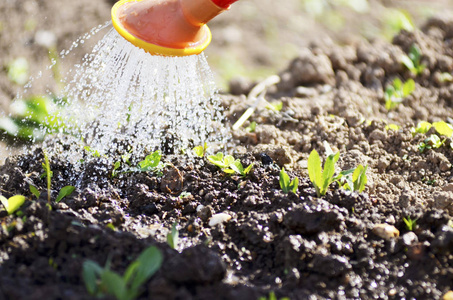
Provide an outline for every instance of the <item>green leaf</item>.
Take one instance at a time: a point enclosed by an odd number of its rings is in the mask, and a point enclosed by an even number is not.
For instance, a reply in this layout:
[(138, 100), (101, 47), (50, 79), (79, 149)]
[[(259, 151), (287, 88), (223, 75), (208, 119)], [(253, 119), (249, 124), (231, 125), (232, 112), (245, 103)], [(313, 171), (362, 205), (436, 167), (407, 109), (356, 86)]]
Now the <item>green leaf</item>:
[(284, 168), (282, 168), (279, 175), (279, 183), (281, 188), (284, 193), (288, 193), (289, 191), (289, 189), (290, 179), (288, 175), (285, 171)]
[(254, 163), (251, 163), (245, 170), (244, 168), (243, 174), (244, 172), (244, 176), (248, 174), (251, 170), (254, 165)]
[(161, 160), (161, 152), (159, 149), (151, 154), (145, 157), (145, 160), (139, 162), (139, 166), (141, 171), (150, 171), (156, 168), (159, 164)]
[(244, 169), (242, 164), (239, 159), (236, 160), (230, 164), (229, 168), (236, 172), (237, 173), (244, 176)]
[(424, 134), (427, 133), (432, 126), (431, 123), (424, 121), (422, 121), (418, 123), (416, 129), (415, 127), (415, 132), (418, 133)]
[(27, 82), (28, 78), (29, 66), (28, 61), (23, 56), (12, 61), (8, 66), (8, 77), (11, 81), (20, 85), (24, 85)]
[(299, 185), (299, 181), (298, 177), (295, 177), (291, 182), (289, 186), (289, 189), (295, 194), (297, 193), (298, 185)]
[(10, 215), (20, 208), (23, 204), (24, 203), (26, 198), (25, 197), (21, 195), (17, 195), (13, 196), (8, 199), (5, 197), (1, 195), (0, 196), (0, 202), (2, 203), (6, 210), (9, 215)]
[(112, 271), (108, 270), (104, 270), (101, 275), (101, 277), (102, 285), (107, 289), (108, 293), (113, 295), (119, 300), (125, 300), (130, 298), (128, 297), (127, 296), (127, 289), (126, 284), (122, 277), (116, 273)]
[(402, 90), (403, 94), (402, 92), (403, 97), (406, 97), (410, 95), (415, 89), (415, 83), (413, 79), (408, 79), (404, 84)]
[(453, 129), (451, 125), (443, 121), (439, 121), (441, 122), (435, 122), (432, 124), (436, 130), (439, 134), (448, 137), (452, 137), (453, 135)]
[(230, 167), (231, 164), (235, 161), (234, 157), (230, 155), (226, 155), (224, 158), (224, 163), (225, 167)]
[(215, 155), (210, 155), (207, 157), (208, 161), (217, 166), (220, 168), (225, 168), (223, 161), (223, 153), (219, 152)]
[(399, 91), (401, 90), (403, 85), (401, 80), (399, 78), (395, 78), (397, 79), (394, 79), (393, 84), (393, 88), (394, 86), (395, 91)]
[(322, 169), (321, 162), (318, 152), (314, 149), (313, 149), (309, 156), (308, 161), (308, 171), (310, 180), (314, 185), (318, 195), (320, 195), (320, 190), (322, 185), (323, 177), (323, 173)]
[(29, 185), (30, 192), (38, 199), (39, 199), (40, 195), (40, 193), (36, 187), (32, 185)]
[(101, 274), (102, 274), (103, 270), (96, 262), (89, 260), (88, 260), (83, 263), (83, 268), (82, 275), (87, 291), (92, 295), (97, 295), (98, 293), (98, 283), (97, 281)]
[(328, 156), (324, 165), (324, 169), (322, 174), (322, 178), (321, 193), (323, 196), (327, 191), (328, 187), (333, 180), (333, 176), (335, 172), (335, 163), (338, 161), (340, 153), (338, 151), (337, 154), (333, 155), (333, 154)]
[(204, 151), (203, 146), (197, 146), (193, 148), (193, 151), (197, 157), (203, 157), (204, 155)]
[(60, 190), (58, 195), (55, 201), (58, 203), (59, 202), (65, 197), (70, 195), (71, 194), (72, 194), (75, 189), (75, 187), (73, 186), (65, 186)]
[(403, 55), (401, 59), (402, 64), (406, 66), (406, 68), (412, 72), (413, 72), (414, 69), (415, 71), (415, 67), (413, 62), (407, 55)]
[(168, 245), (173, 249), (175, 249), (178, 247), (179, 239), (179, 233), (176, 227), (176, 223), (173, 223), (172, 227), (171, 232), (167, 234), (167, 241)]
[(132, 281), (131, 289), (137, 289), (155, 273), (161, 267), (163, 260), (163, 256), (161, 252), (158, 248), (154, 246), (150, 246), (140, 254), (140, 256), (136, 259), (139, 264), (136, 274)]
[(363, 192), (364, 189), (367, 182), (367, 180), (366, 171), (368, 166), (363, 167), (362, 165), (359, 165), (354, 172), (352, 176), (353, 186), (354, 184), (354, 190), (359, 192)]

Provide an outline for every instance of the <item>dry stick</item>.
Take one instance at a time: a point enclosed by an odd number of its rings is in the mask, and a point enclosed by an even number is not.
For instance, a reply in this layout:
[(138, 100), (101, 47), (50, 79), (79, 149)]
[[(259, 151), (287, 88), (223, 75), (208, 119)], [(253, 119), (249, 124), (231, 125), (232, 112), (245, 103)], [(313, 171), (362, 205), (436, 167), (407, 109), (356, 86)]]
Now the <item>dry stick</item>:
[(272, 75), (261, 82), (254, 87), (250, 92), (247, 97), (247, 101), (255, 100), (252, 106), (247, 109), (244, 113), (236, 122), (231, 129), (235, 130), (239, 129), (244, 123), (254, 112), (259, 103), (263, 101), (267, 102), (264, 97), (269, 87), (274, 85), (280, 82), (280, 77), (277, 75)]

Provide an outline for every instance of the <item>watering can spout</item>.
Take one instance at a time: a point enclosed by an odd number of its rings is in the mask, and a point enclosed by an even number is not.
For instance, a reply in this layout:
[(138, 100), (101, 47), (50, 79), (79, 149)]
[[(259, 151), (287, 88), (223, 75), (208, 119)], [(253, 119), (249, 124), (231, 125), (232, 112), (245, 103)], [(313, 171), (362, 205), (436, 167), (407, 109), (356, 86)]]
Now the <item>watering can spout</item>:
[(116, 30), (127, 40), (136, 46), (143, 49), (153, 55), (174, 56), (184, 56), (198, 54), (202, 52), (209, 44), (211, 40), (211, 33), (206, 23), (222, 12), (229, 9), (230, 5), (238, 0), (121, 0), (112, 7), (112, 22)]

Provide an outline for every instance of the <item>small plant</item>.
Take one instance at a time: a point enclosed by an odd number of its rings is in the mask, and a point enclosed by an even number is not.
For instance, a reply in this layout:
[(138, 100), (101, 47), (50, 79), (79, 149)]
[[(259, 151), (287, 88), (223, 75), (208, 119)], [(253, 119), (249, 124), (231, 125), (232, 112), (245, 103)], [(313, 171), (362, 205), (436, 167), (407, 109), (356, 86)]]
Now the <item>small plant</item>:
[(201, 158), (205, 156), (208, 148), (206, 141), (203, 145), (197, 146), (193, 148), (193, 152), (194, 152), (196, 156)]
[(33, 185), (29, 185), (30, 192), (38, 199), (39, 199), (40, 195), (40, 193), (38, 189), (34, 186)]
[(151, 246), (142, 252), (136, 260), (130, 264), (122, 277), (116, 272), (110, 270), (110, 258), (103, 269), (97, 263), (90, 260), (85, 261), (83, 265), (83, 278), (87, 290), (92, 296), (101, 297), (105, 294), (113, 295), (117, 300), (132, 300), (139, 296), (140, 292), (140, 288), (160, 267), (163, 261), (163, 257), (159, 249), (155, 246)]
[(7, 74), (9, 79), (13, 82), (20, 85), (24, 85), (28, 80), (29, 64), (25, 57), (21, 57), (14, 60), (10, 63), (8, 64), (7, 69), (8, 73)]
[(42, 166), (44, 170), (44, 172), (41, 176), (41, 178), (42, 178), (46, 177), (47, 185), (47, 191), (48, 199), (48, 203), (50, 203), (51, 199), (51, 179), (53, 175), (53, 173), (50, 168), (50, 165), (47, 153), (45, 152), (47, 151), (43, 151), (44, 159), (44, 163), (42, 163)]
[[(274, 292), (272, 290), (270, 293), (269, 291), (269, 295), (268, 297), (264, 296), (259, 297), (258, 300), (277, 300), (277, 298)], [(282, 297), (284, 298), (280, 298), (280, 300), (290, 300), (290, 298), (286, 297)]]
[(402, 63), (406, 66), (408, 70), (410, 70), (412, 74), (417, 75), (421, 74), (423, 72), (426, 67), (425, 65), (421, 64), (420, 59), (421, 61), (421, 52), (419, 47), (415, 44), (413, 44), (410, 49), (408, 55), (403, 55), (402, 59)]
[(56, 202), (58, 203), (59, 202), (65, 197), (70, 195), (74, 192), (75, 188), (76, 187), (72, 186), (69, 185), (64, 187), (59, 191), (59, 193), (55, 201)]
[(406, 227), (409, 231), (413, 231), (415, 228), (417, 219), (412, 220), (410, 217), (404, 218), (403, 216), (403, 220), (406, 226)]
[(248, 127), (247, 126), (246, 130), (251, 133), (255, 132), (257, 123), (254, 121), (252, 121)]
[(367, 180), (366, 171), (368, 166), (365, 166), (365, 167), (360, 164), (355, 170), (352, 176), (353, 187), (353, 191), (358, 191), (360, 194), (365, 188), (365, 184), (366, 186)]
[(298, 177), (295, 177), (291, 182), (288, 175), (284, 169), (283, 167), (280, 172), (279, 179), (279, 183), (281, 188), (284, 193), (289, 193), (290, 191), (296, 194), (297, 192), (299, 181)]
[(120, 161), (116, 161), (113, 165), (113, 168), (111, 176), (113, 178), (114, 178), (120, 173), (117, 170), (120, 168), (121, 164), (121, 162)]
[(20, 195), (16, 195), (11, 197), (7, 199), (7, 198), (1, 195), (0, 196), (0, 201), (3, 205), (8, 214), (9, 215), (10, 215), (16, 211), (22, 206), (26, 199), (24, 196)]
[(266, 109), (272, 110), (272, 111), (276, 112), (280, 112), (282, 110), (283, 106), (283, 102), (281, 101), (277, 101), (275, 102), (269, 103), (266, 105)]
[(439, 121), (441, 122), (434, 122), (432, 125), (436, 130), (438, 134), (443, 135), (441, 136), (452, 137), (453, 135), (453, 126), (443, 121)]
[(161, 161), (161, 152), (162, 151), (158, 150), (145, 157), (147, 158), (139, 163), (138, 165), (139, 167), (139, 171), (143, 172), (147, 172), (150, 171), (158, 174), (161, 175), (161, 172), (164, 166), (162, 162)]
[(413, 79), (410, 79), (403, 84), (399, 78), (395, 78), (392, 85), (388, 85), (385, 91), (385, 106), (387, 110), (391, 110), (397, 107), (397, 105), (401, 103), (403, 99), (411, 94), (415, 89), (415, 83)]
[(422, 153), (426, 150), (439, 148), (444, 144), (445, 140), (441, 141), (441, 139), (436, 134), (432, 134), (422, 142), (419, 144), (418, 148), (420, 153)]
[(101, 155), (99, 151), (88, 146), (86, 146), (85, 145), (84, 150), (89, 153), (94, 157), (99, 157), (97, 158), (101, 157)]
[(245, 169), (239, 159), (234, 159), (234, 157), (230, 155), (225, 155), (224, 157), (224, 153), (219, 152), (215, 155), (211, 155), (207, 157), (208, 161), (217, 166), (224, 172), (228, 174), (238, 173), (238, 174), (242, 176), (246, 176), (249, 173), (253, 166), (253, 163), (248, 166)]
[(412, 127), (411, 130), (412, 134), (415, 135), (416, 133), (425, 134), (427, 133), (432, 126), (431, 123), (424, 121), (422, 121), (418, 123), (416, 127)]
[(176, 222), (174, 223), (173, 224), (171, 230), (167, 235), (167, 242), (169, 246), (173, 249), (177, 249), (179, 242), (179, 232), (176, 227), (177, 226)]
[(314, 149), (310, 154), (308, 161), (308, 167), (309, 177), (311, 181), (315, 187), (318, 197), (325, 195), (327, 191), (329, 186), (332, 182), (337, 180), (333, 178), (335, 171), (335, 165), (339, 158), (340, 153), (338, 152), (335, 154), (330, 154), (326, 159), (323, 171), (321, 160), (317, 151)]

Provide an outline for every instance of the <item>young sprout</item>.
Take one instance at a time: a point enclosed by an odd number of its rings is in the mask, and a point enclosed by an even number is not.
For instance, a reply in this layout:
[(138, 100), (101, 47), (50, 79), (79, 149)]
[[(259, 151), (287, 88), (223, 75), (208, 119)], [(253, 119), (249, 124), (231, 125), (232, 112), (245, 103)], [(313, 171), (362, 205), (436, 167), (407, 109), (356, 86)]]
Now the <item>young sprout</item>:
[(246, 130), (251, 133), (255, 132), (257, 123), (254, 121), (252, 121), (249, 126), (248, 126)]
[(413, 126), (411, 129), (412, 135), (416, 135), (414, 134), (419, 133), (423, 134), (427, 133), (432, 126), (431, 123), (424, 121), (420, 121), (415, 128)]
[(157, 247), (151, 246), (143, 251), (135, 261), (130, 264), (122, 277), (116, 272), (110, 270), (110, 259), (108, 259), (104, 268), (100, 267), (96, 262), (89, 260), (85, 261), (83, 265), (83, 271), (82, 275), (87, 291), (92, 295), (96, 297), (101, 297), (107, 294), (114, 296), (118, 300), (129, 300), (136, 299), (140, 294), (140, 288), (160, 267), (163, 260), (163, 256)]
[(34, 186), (33, 185), (29, 185), (30, 192), (38, 199), (39, 199), (40, 195), (40, 193), (38, 189)]
[(1, 195), (0, 196), (0, 201), (3, 205), (8, 214), (9, 215), (10, 215), (16, 211), (22, 206), (25, 201), (26, 198), (24, 196), (20, 195), (16, 195), (11, 197), (7, 199), (7, 198)]
[(421, 74), (426, 67), (425, 65), (421, 64), (420, 59), (421, 61), (421, 52), (419, 47), (415, 44), (414, 43), (411, 47), (408, 55), (403, 55), (401, 61), (402, 59), (402, 62), (412, 74), (417, 75)]
[(286, 194), (290, 192), (290, 191), (296, 194), (297, 192), (299, 181), (298, 177), (295, 177), (291, 182), (288, 175), (284, 169), (285, 168), (282, 168), (279, 175), (279, 183), (282, 190)]
[(403, 84), (399, 78), (395, 78), (392, 85), (388, 85), (385, 91), (385, 106), (387, 110), (391, 110), (397, 107), (397, 105), (401, 103), (403, 99), (411, 94), (415, 89), (415, 83), (413, 79), (410, 79)]
[(418, 148), (420, 152), (421, 153), (422, 153), (427, 149), (435, 149), (439, 148), (444, 144), (445, 140), (441, 141), (441, 139), (436, 134), (432, 134), (422, 142), (419, 144)]
[(74, 192), (75, 188), (76, 187), (72, 186), (69, 185), (64, 187), (59, 191), (59, 193), (55, 201), (56, 202), (58, 203), (59, 202), (65, 197), (70, 195)]
[(46, 151), (43, 151), (44, 159), (44, 163), (42, 163), (42, 166), (44, 170), (44, 174), (41, 175), (41, 179), (42, 178), (46, 177), (47, 181), (47, 189), (48, 199), (48, 203), (50, 203), (51, 199), (51, 179), (53, 175), (53, 173), (50, 169), (50, 165), (48, 157)]
[(162, 162), (161, 161), (161, 152), (162, 151), (158, 150), (145, 157), (145, 160), (139, 162), (138, 167), (139, 165), (139, 171), (143, 172), (147, 172), (149, 171), (154, 172), (160, 174), (161, 171), (164, 166)]
[(335, 165), (339, 158), (340, 153), (338, 152), (335, 154), (330, 154), (326, 159), (323, 171), (321, 160), (317, 151), (314, 149), (310, 154), (308, 161), (308, 169), (310, 181), (312, 182), (316, 190), (318, 197), (325, 195), (327, 191), (330, 184), (334, 181)]
[[(275, 292), (271, 291), (270, 293), (269, 291), (269, 295), (268, 297), (264, 296), (259, 297), (258, 300), (277, 300), (277, 298), (275, 294)], [(284, 298), (280, 298), (280, 300), (291, 300), (287, 297), (282, 297)]]
[(167, 243), (172, 249), (176, 249), (178, 248), (179, 240), (179, 232), (176, 227), (177, 226), (176, 222), (174, 223), (173, 224), (171, 230), (167, 235)]
[(406, 227), (409, 231), (413, 231), (415, 228), (417, 219), (412, 220), (410, 217), (404, 218), (403, 216), (403, 220), (406, 226)]
[(205, 156), (208, 148), (206, 141), (203, 145), (197, 146), (193, 148), (193, 152), (194, 152), (196, 156), (201, 158)]
[(224, 172), (227, 174), (231, 174), (236, 173), (244, 177), (249, 173), (253, 166), (253, 163), (248, 166), (245, 169), (239, 159), (234, 159), (234, 157), (230, 155), (225, 155), (224, 157), (224, 153), (219, 152), (215, 155), (211, 155), (207, 157), (208, 161), (217, 166)]

